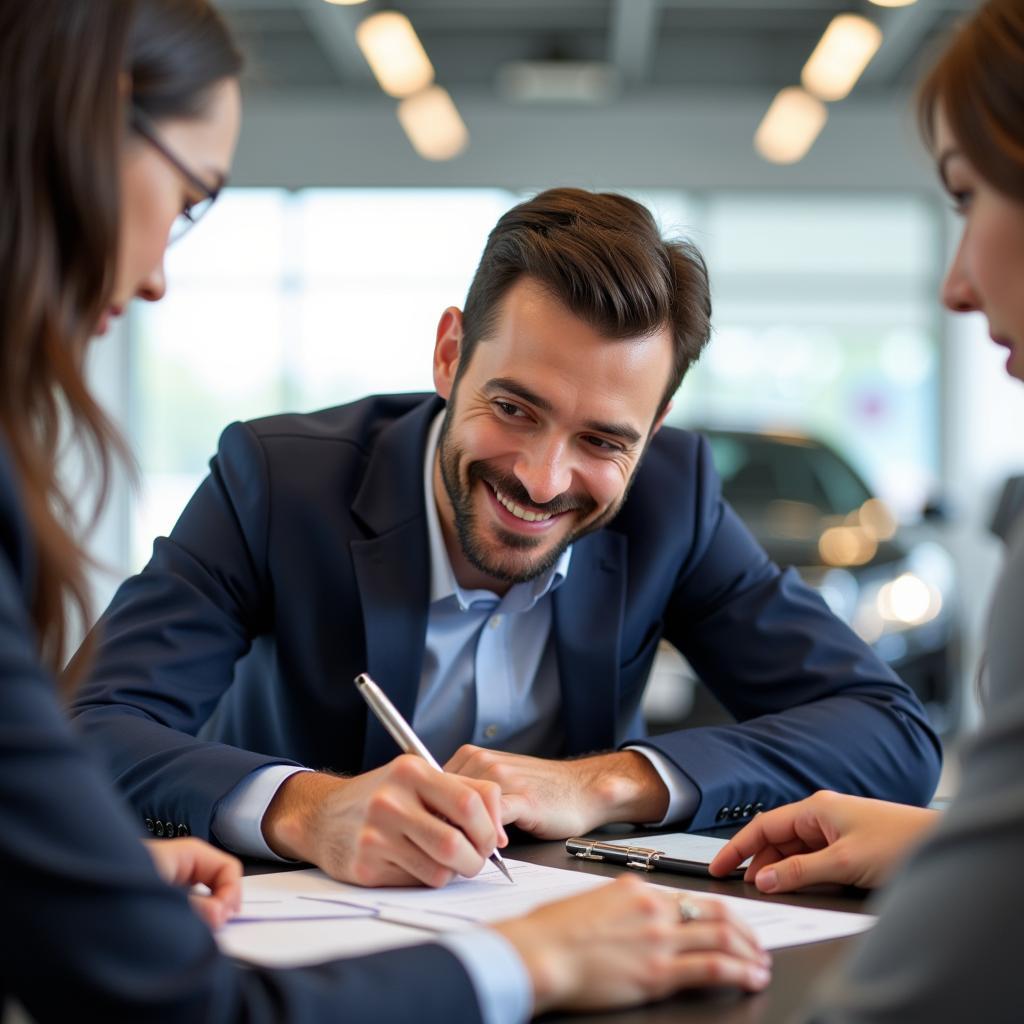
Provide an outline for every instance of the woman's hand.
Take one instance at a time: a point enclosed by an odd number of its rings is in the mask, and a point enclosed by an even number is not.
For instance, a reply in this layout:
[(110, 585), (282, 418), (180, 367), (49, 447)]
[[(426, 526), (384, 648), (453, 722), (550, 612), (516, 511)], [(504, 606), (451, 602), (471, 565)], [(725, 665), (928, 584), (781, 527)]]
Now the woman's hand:
[(195, 838), (182, 838), (169, 840), (146, 840), (144, 843), (161, 877), (168, 883), (184, 887), (203, 884), (211, 890), (209, 895), (193, 893), (189, 897), (193, 908), (212, 930), (218, 928), (239, 910), (241, 902), (241, 886), (242, 868), (237, 858)]
[(882, 884), (916, 844), (929, 833), (940, 817), (936, 811), (820, 790), (807, 799), (762, 813), (736, 834), (712, 861), (709, 870), (714, 875), (726, 875), (749, 857), (753, 858), (743, 877), (765, 893), (785, 892), (820, 883), (835, 883), (874, 888)]
[(770, 960), (751, 930), (716, 900), (693, 897), (689, 893), (666, 894), (629, 875), (594, 891), (544, 906), (527, 915), (494, 927), (515, 946), (526, 965), (534, 988), (534, 1014), (555, 1008), (577, 1010), (623, 1007), (665, 997), (680, 988), (731, 986), (757, 992), (768, 984)]

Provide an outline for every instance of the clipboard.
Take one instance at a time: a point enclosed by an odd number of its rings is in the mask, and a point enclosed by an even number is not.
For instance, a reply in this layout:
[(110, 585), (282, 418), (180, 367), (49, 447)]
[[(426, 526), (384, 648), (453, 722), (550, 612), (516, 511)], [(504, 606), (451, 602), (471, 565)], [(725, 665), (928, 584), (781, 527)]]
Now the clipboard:
[[(685, 859), (668, 855), (664, 850), (649, 846), (602, 842), (597, 840), (577, 837), (567, 839), (565, 845), (566, 853), (580, 859), (611, 864), (645, 872), (658, 870), (719, 880), (727, 878), (742, 878), (745, 872), (745, 864), (724, 876), (711, 876), (708, 870), (708, 861)], [(649, 837), (656, 842), (658, 837)]]

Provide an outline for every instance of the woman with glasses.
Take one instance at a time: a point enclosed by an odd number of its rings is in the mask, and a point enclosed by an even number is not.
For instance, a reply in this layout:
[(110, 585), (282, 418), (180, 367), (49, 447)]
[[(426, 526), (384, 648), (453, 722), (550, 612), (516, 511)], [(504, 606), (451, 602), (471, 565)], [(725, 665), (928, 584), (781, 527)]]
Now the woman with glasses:
[[(129, 814), (63, 719), (54, 679), (63, 661), (69, 609), (88, 622), (84, 553), (75, 535), (76, 511), (58, 480), (58, 444), (67, 431), (92, 458), (102, 500), (117, 437), (87, 388), (83, 370), (88, 344), (135, 297), (157, 301), (166, 289), (161, 264), (167, 243), (196, 222), (227, 180), (238, 131), (240, 59), (221, 21), (205, 0), (0, 0), (0, 526), (0, 905), (3, 911), (0, 999), (15, 998), (40, 1022), (81, 1018), (103, 1021), (375, 1021), (512, 1022), (552, 1008), (623, 1006), (709, 982), (754, 990), (767, 984), (766, 960), (752, 934), (713, 901), (675, 901), (629, 878), (495, 927), (410, 948), (299, 971), (244, 969), (221, 956), (207, 926), (221, 924), (240, 903), (239, 863), (193, 838), (141, 843)], [(442, 785), (480, 790), (497, 820), (497, 793), (484, 793), (485, 784), (444, 775)], [(181, 887), (205, 882), (211, 895), (193, 898), (194, 914), (185, 893)], [(495, 820), (484, 851), (491, 851), (500, 821)]]
[[(752, 855), (746, 878), (763, 891), (777, 893), (823, 882), (889, 887), (877, 907), (881, 919), (843, 971), (824, 992), (813, 1019), (825, 1022), (899, 1022), (1021, 1021), (1024, 1014), (1019, 962), (1024, 945), (1024, 901), (1020, 881), (1024, 842), (1024, 521), (1019, 521), (991, 607), (986, 654), (986, 725), (964, 754), (960, 791), (946, 814), (826, 792), (761, 815), (735, 836), (711, 867), (724, 874)], [(1024, 0), (990, 0), (959, 30), (918, 93), (920, 122), (942, 183), (963, 223), (962, 236), (942, 289), (942, 301), (952, 312), (982, 312), (993, 341), (1007, 350), (1006, 372), (1024, 382)]]

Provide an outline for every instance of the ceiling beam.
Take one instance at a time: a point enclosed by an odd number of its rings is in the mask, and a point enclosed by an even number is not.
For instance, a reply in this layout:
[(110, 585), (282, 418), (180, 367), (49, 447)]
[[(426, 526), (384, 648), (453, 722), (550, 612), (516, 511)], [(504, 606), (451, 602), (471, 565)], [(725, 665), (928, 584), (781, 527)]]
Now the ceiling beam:
[(624, 81), (630, 84), (639, 84), (647, 81), (650, 75), (656, 41), (660, 0), (613, 0), (609, 48), (609, 60), (619, 71)]
[(369, 84), (373, 83), (373, 76), (355, 40), (355, 29), (364, 16), (365, 8), (340, 6), (326, 3), (321, 0), (295, 0), (295, 5), (301, 14), (307, 26), (342, 81), (348, 83)]
[(921, 45), (928, 33), (943, 16), (943, 12), (936, 5), (921, 2), (910, 6), (886, 11), (876, 20), (883, 33), (882, 45), (862, 75), (859, 85), (869, 87), (881, 87), (890, 85), (917, 55)]

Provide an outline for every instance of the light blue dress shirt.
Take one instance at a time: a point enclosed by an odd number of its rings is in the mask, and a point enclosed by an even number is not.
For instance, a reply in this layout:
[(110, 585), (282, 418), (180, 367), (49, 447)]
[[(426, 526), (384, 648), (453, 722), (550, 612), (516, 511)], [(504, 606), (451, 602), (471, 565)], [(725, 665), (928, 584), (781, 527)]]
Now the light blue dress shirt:
[[(549, 571), (536, 579), (512, 586), (503, 597), (486, 590), (467, 590), (457, 583), (444, 542), (433, 487), (433, 468), (444, 412), (431, 425), (424, 454), (423, 485), (431, 569), (431, 589), (424, 657), (413, 723), (415, 731), (442, 764), (464, 743), (553, 758), (563, 753), (560, 719), (560, 688), (552, 628), (552, 593), (566, 579), (571, 563), (571, 545)], [(526, 971), (514, 949), (500, 936), (490, 931), (443, 938), (442, 942), (462, 960), (480, 999), (486, 1024), (509, 1024), (528, 1019), (532, 1003)], [(240, 854), (279, 861), (262, 836), (262, 817), (280, 786), (290, 776), (307, 768), (273, 765), (253, 772), (218, 803), (211, 827), (220, 844)], [(691, 816), (699, 798), (693, 783), (659, 752), (642, 746), (629, 746), (649, 759), (669, 791), (669, 810), (661, 823)]]

